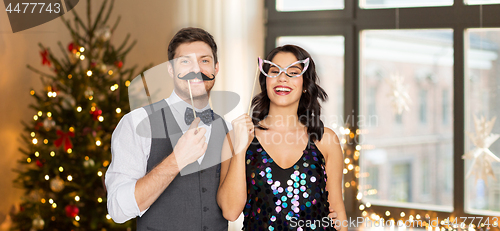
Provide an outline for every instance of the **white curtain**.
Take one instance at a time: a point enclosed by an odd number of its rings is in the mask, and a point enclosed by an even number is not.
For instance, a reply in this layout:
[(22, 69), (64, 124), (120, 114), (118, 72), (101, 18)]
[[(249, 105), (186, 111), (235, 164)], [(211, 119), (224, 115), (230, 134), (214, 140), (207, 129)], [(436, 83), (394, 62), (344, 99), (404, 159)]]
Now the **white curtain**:
[[(264, 0), (179, 0), (178, 5), (177, 17), (178, 21), (176, 25), (179, 28), (191, 26), (203, 28), (213, 35), (218, 46), (218, 53), (220, 70), (213, 91), (232, 91), (237, 93), (240, 97), (240, 102), (236, 108), (225, 115), (225, 119), (230, 121), (242, 114), (247, 112), (248, 106), (251, 99), (252, 88), (257, 69), (257, 57), (263, 55), (264, 47)], [(258, 93), (257, 83), (254, 94)]]

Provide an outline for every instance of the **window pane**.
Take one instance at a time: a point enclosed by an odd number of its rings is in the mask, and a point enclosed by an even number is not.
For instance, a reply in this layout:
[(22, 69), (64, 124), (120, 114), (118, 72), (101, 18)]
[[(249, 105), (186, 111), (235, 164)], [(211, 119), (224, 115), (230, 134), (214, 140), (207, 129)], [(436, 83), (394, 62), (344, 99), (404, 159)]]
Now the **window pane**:
[(453, 84), (453, 30), (443, 30), (370, 30), (362, 33), (361, 50), (360, 101), (360, 114), (359, 121), (361, 150), (360, 155), (360, 191), (363, 196), (363, 201), (373, 204), (443, 210), (452, 210), (453, 200), (453, 120), (452, 116)]
[(471, 5), (488, 4), (499, 4), (500, 2), (500, 0), (465, 0), (465, 4)]
[(343, 36), (288, 36), (284, 37), (280, 37), (276, 40), (278, 46), (289, 44), (297, 45), (303, 48), (310, 53), (316, 65), (316, 71), (320, 80), (320, 86), (325, 90), (328, 95), (328, 101), (321, 103), (322, 109), (321, 114), (321, 118), (325, 125), (333, 130), (338, 134), (340, 134), (340, 128), (344, 123), (343, 117), (344, 111), (343, 109), (344, 103), (344, 37)]
[(421, 0), (417, 1), (413, 0), (359, 0), (360, 8), (370, 9), (371, 8), (396, 8), (415, 7), (419, 7), (440, 6), (449, 6), (453, 5), (453, 0)]
[[(483, 116), (487, 122), (494, 117), (500, 117), (500, 61), (499, 57), (500, 53), (499, 49), (500, 45), (500, 29), (471, 29), (467, 31), (468, 44), (466, 44), (467, 56), (466, 80), (465, 127), (466, 132), (477, 134), (474, 122), (474, 115), (479, 119)], [(468, 211), (479, 213), (483, 212), (500, 211), (500, 201), (498, 197), (500, 193), (500, 163), (497, 162), (492, 164), (492, 169), (497, 181), (493, 180), (489, 175), (487, 182), (479, 179), (475, 183), (475, 174), (465, 179), (466, 207)], [(489, 150), (498, 157), (500, 157), (500, 140), (497, 140), (489, 146)], [(475, 150), (477, 147), (472, 140), (467, 134), (465, 138), (466, 152)], [(500, 120), (497, 119), (491, 131), (494, 134), (500, 134)], [(465, 174), (467, 174), (471, 168), (473, 160), (465, 159)], [(475, 170), (474, 173), (480, 173)]]
[(308, 11), (325, 10), (329, 10), (344, 9), (344, 0), (316, 0), (312, 1), (296, 0), (276, 0), (276, 11)]

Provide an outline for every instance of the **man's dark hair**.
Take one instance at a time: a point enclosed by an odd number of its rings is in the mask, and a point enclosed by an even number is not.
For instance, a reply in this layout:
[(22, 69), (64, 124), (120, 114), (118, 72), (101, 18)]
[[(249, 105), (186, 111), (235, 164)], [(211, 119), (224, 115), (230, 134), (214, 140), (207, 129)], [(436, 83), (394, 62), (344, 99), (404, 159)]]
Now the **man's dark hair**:
[(174, 36), (170, 42), (168, 48), (168, 59), (173, 61), (176, 49), (182, 44), (186, 43), (190, 43), (194, 42), (199, 41), (203, 42), (210, 46), (214, 57), (214, 63), (218, 63), (217, 52), (217, 46), (214, 40), (213, 36), (203, 29), (199, 28), (187, 27), (189, 28), (184, 28), (178, 31)]

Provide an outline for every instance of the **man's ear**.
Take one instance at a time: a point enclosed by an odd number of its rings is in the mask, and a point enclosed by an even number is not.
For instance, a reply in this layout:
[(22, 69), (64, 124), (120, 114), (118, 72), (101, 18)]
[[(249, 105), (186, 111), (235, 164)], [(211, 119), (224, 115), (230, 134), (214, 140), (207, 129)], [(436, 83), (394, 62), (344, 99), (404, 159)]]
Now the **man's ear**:
[(172, 79), (174, 76), (174, 72), (172, 64), (172, 61), (168, 61), (167, 64), (167, 69), (170, 76)]
[(218, 73), (219, 69), (219, 63), (218, 61), (215, 65), (215, 77)]

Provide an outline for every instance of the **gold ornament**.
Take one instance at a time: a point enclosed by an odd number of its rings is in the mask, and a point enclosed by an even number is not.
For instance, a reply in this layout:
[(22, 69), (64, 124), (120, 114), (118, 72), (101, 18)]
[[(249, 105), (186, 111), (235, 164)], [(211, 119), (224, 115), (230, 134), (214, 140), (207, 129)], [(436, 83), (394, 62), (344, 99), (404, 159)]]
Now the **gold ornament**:
[(476, 148), (462, 156), (463, 159), (471, 159), (473, 160), (469, 171), (467, 175), (467, 179), (471, 174), (474, 174), (476, 183), (479, 178), (483, 179), (485, 184), (487, 185), (487, 179), (489, 175), (496, 181), (492, 166), (492, 162), (500, 162), (500, 158), (490, 151), (489, 148), (500, 136), (499, 134), (491, 134), (496, 118), (497, 117), (493, 117), (490, 121), (486, 121), (483, 115), (479, 120), (474, 114), (474, 122), (476, 134), (474, 134), (467, 132), (466, 133), (476, 147)]
[(39, 190), (32, 190), (28, 195), (28, 199), (33, 202), (38, 202), (42, 198), (43, 192), (40, 188)]
[(85, 168), (92, 167), (96, 164), (95, 163), (93, 159), (88, 159), (90, 160), (85, 160), (83, 163), (83, 164)]
[(100, 40), (103, 42), (105, 42), (109, 40), (111, 36), (111, 31), (108, 25), (104, 27), (99, 29), (95, 31), (94, 35)]
[(38, 214), (37, 216), (32, 222), (32, 227), (37, 230), (42, 230), (44, 227), (45, 222), (44, 221)]
[(91, 96), (93, 96), (94, 93), (92, 89), (93, 88), (87, 87), (86, 91), (84, 93), (85, 97), (87, 97), (87, 98)]
[(65, 186), (64, 187), (64, 182), (58, 175), (57, 177), (51, 180), (50, 182), (50, 186), (51, 190), (57, 193), (63, 190)]
[(57, 123), (53, 120), (51, 119), (53, 118), (46, 118), (43, 122), (43, 126), (46, 131), (50, 131), (56, 124)]

